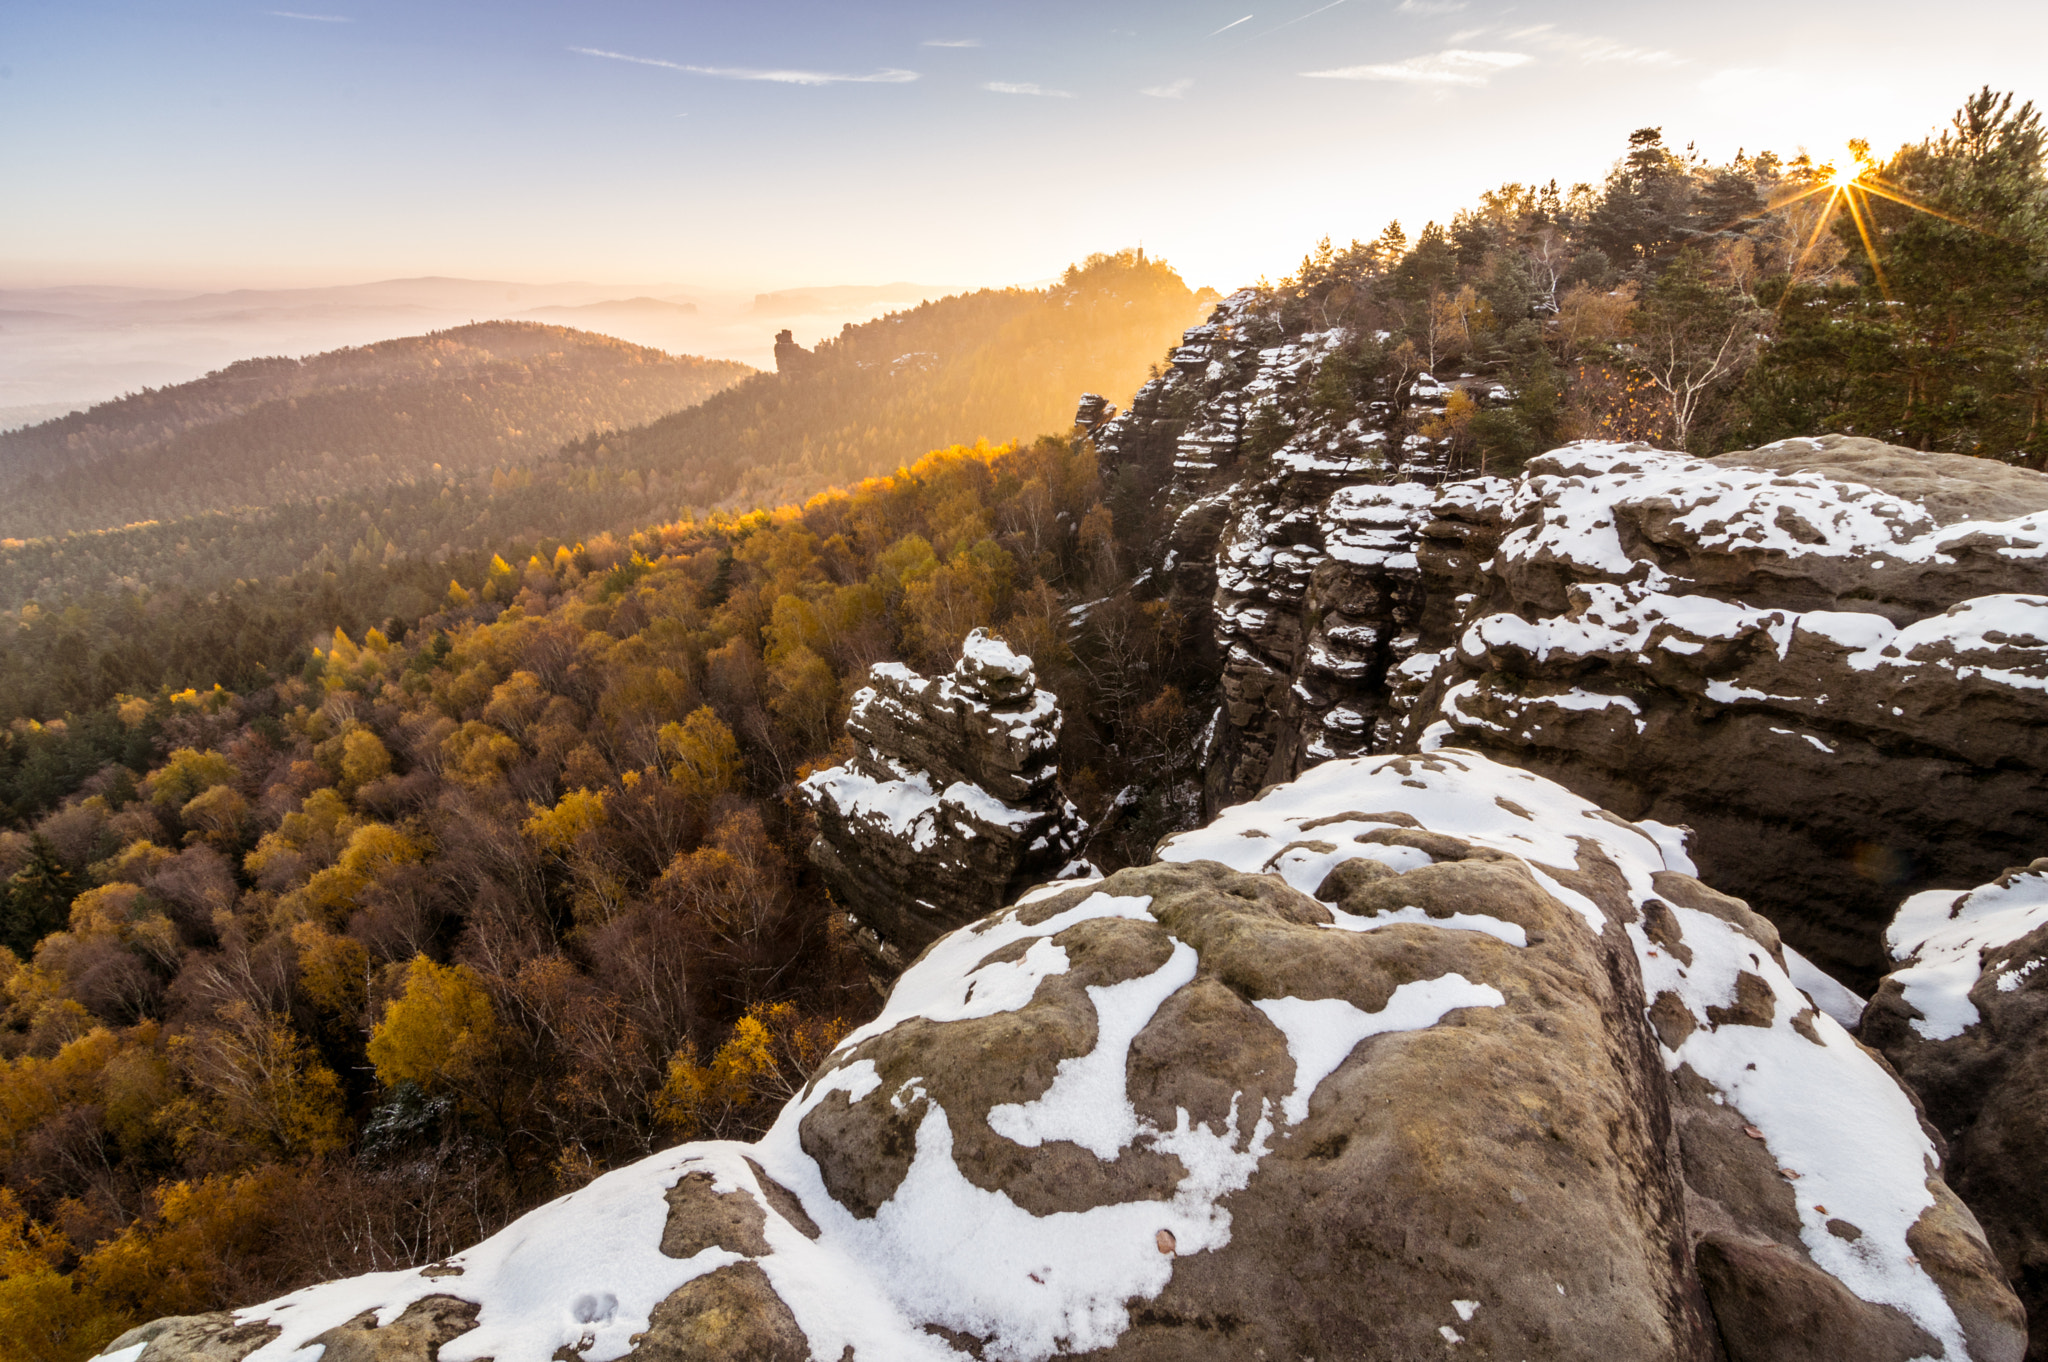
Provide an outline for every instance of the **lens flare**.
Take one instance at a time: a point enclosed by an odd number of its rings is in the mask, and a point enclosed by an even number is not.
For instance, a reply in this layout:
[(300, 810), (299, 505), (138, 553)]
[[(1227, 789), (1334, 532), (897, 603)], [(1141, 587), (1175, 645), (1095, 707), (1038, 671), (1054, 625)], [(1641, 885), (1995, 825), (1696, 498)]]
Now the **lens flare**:
[(1984, 229), (1914, 199), (1882, 177), (1864, 142), (1852, 142), (1844, 161), (1817, 166), (1813, 178), (1776, 196), (1768, 207), (1775, 212), (1824, 193), (1828, 197), (1795, 267), (1804, 264), (1825, 231), (1834, 223), (1837, 211), (1845, 209), (1856, 228), (1880, 292), (1889, 300), (1892, 292), (1879, 260), (1870, 224), (1873, 219), (1871, 197), (1880, 198), (1974, 231)]

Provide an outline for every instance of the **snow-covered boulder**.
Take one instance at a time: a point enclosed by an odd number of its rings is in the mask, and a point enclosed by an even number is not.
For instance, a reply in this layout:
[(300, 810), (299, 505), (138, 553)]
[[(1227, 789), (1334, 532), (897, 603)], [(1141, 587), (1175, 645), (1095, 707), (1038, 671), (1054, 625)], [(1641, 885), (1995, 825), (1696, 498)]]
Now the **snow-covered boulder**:
[(847, 727), (857, 749), (852, 762), (812, 774), (798, 789), (817, 816), (820, 834), (809, 850), (836, 898), (859, 924), (855, 936), (883, 978), (890, 978), (937, 936), (1006, 904), (1026, 887), (1068, 871), (1078, 855), (1085, 825), (1057, 787), (1057, 744), (1062, 719), (1053, 693), (1037, 689), (1031, 662), (979, 628), (969, 635), (953, 674), (933, 680), (895, 663), (876, 664), (853, 701)]
[(2019, 1311), (1971, 1218), (1941, 1182), (1939, 1154), (1903, 1087), (1790, 982), (1770, 924), (1696, 880), (1674, 829), (1625, 823), (1549, 782), (1467, 752), (1332, 762), (1162, 846), (1159, 862), (1082, 884), (1050, 884), (935, 942), (902, 974), (879, 1017), (846, 1038), (760, 1142), (686, 1144), (599, 1179), (441, 1265), (344, 1281), (116, 1343), (123, 1362), (283, 1360), (323, 1341), (343, 1357), (455, 1361), (546, 1362), (551, 1358), (1034, 1359), (1077, 1354), (1154, 1359), (1473, 1357), (2016, 1362), (2025, 1346)]
[(1931, 1121), (1948, 1141), (1950, 1181), (1981, 1217), (1991, 1244), (2028, 1309), (2034, 1339), (2032, 1359), (2048, 1358), (2048, 857), (1969, 891), (1935, 890), (1914, 895), (1904, 902), (1885, 939), (1898, 966), (1884, 980), (1864, 1014), (1861, 1036), (1888, 1058), (1922, 1098)]
[(1427, 674), (1399, 745), (1464, 745), (1501, 754), (1623, 814), (1692, 825), (1708, 880), (1764, 908), (1811, 958), (1868, 985), (1885, 969), (1879, 938), (1900, 893), (1931, 884), (1979, 882), (1999, 872), (2011, 846), (2048, 845), (2048, 477), (1986, 460), (1898, 449), (1869, 440), (1829, 436), (1705, 460), (1633, 446), (1575, 444), (1533, 461), (1524, 477), (1475, 500), (1471, 485), (1445, 489), (1418, 556), (1429, 601), (1419, 651), (1399, 673)]

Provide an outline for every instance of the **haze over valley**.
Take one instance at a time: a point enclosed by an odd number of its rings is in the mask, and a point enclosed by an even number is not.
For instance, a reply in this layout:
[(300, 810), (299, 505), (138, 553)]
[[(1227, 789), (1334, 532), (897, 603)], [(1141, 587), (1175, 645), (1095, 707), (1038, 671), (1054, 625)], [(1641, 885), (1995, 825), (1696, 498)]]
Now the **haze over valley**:
[(752, 292), (665, 283), (615, 285), (526, 283), (429, 277), (301, 289), (246, 289), (200, 292), (99, 284), (0, 288), (0, 430), (38, 423), (138, 389), (184, 383), (241, 359), (263, 356), (299, 356), (490, 320), (532, 320), (599, 332), (671, 353), (716, 356), (760, 367), (772, 366), (773, 332), (787, 326), (806, 344), (837, 333), (842, 325), (959, 291), (954, 287), (909, 283)]

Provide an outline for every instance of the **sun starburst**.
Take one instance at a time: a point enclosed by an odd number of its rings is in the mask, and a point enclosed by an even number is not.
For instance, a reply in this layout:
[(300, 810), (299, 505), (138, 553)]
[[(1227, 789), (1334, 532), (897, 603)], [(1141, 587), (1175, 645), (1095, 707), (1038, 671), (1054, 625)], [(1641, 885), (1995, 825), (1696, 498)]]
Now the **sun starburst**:
[(1889, 301), (1893, 298), (1871, 233), (1872, 195), (1974, 231), (1983, 229), (1915, 199), (1898, 186), (1885, 180), (1869, 154), (1867, 142), (1851, 141), (1843, 162), (1821, 164), (1814, 180), (1802, 186), (1792, 186), (1773, 198), (1768, 207), (1776, 212), (1824, 193), (1829, 196), (1794, 266), (1794, 272), (1807, 261), (1839, 211), (1846, 211), (1855, 225), (1871, 269), (1882, 295)]

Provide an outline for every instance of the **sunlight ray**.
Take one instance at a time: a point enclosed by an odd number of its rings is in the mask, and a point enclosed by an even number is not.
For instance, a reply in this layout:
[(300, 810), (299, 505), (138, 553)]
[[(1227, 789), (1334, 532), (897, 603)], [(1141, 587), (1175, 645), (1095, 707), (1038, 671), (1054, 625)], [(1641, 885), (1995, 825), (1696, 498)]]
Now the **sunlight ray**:
[(1864, 245), (1867, 256), (1882, 295), (1889, 301), (1891, 293), (1863, 214), (1852, 191), (1845, 188), (1843, 196)]

